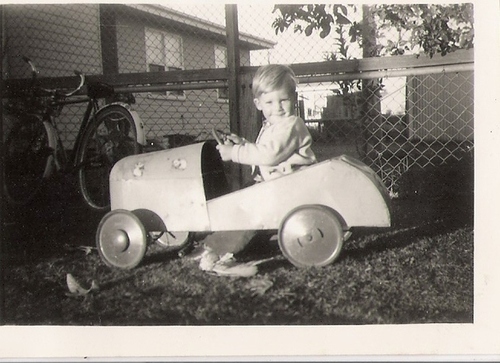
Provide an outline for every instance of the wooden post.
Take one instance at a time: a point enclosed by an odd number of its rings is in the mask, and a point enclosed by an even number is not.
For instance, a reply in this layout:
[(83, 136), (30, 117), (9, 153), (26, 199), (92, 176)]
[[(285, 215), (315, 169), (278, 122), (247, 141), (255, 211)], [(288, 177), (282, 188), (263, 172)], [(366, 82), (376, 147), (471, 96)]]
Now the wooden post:
[[(229, 108), (230, 128), (231, 132), (241, 135), (240, 118), (240, 85), (239, 81), (240, 61), (238, 20), (237, 5), (233, 4), (225, 4), (225, 10), (226, 24), (228, 75)], [(231, 178), (230, 183), (233, 190), (241, 188), (243, 182), (242, 177), (242, 169), (240, 165), (232, 163), (230, 164), (230, 172)]]
[[(362, 79), (363, 109), (363, 117), (362, 121), (363, 137), (364, 141), (362, 158), (366, 158), (371, 152), (373, 148), (378, 146), (382, 138), (381, 131), (381, 109), (380, 98), (378, 94), (378, 89), (379, 83), (378, 79)], [(363, 44), (363, 59), (377, 56), (376, 43), (376, 26), (371, 15), (370, 5), (362, 5), (363, 15), (362, 38)], [(372, 129), (375, 132), (372, 134)]]
[(117, 43), (116, 20), (114, 5), (99, 4), (100, 20), (101, 51), (103, 75), (118, 74), (119, 72)]
[[(230, 121), (230, 127), (231, 131), (245, 138), (250, 141), (255, 141), (261, 126), (261, 114), (255, 107), (253, 100), (252, 85), (252, 81), (256, 68), (247, 66), (243, 72), (240, 66), (239, 47), (239, 38), (237, 5), (225, 5), (226, 17), (226, 27), (228, 58), (228, 81)], [(231, 163), (231, 184), (234, 189), (238, 189), (245, 185), (251, 181), (251, 167)]]
[(239, 113), (239, 78), (238, 78), (240, 67), (239, 46), (238, 44), (239, 38), (238, 21), (237, 6), (233, 4), (225, 4), (226, 26), (227, 45), (228, 79), (229, 106), (230, 118), (230, 130), (238, 134), (240, 133)]
[[(240, 73), (240, 90), (239, 111), (241, 123), (240, 124), (240, 135), (244, 137), (249, 141), (254, 142), (260, 130), (262, 123), (262, 119), (261, 112), (257, 110), (253, 101), (252, 82), (256, 69), (250, 68), (244, 72)], [(252, 180), (251, 175), (251, 166), (243, 166), (241, 174), (243, 185), (247, 184)]]

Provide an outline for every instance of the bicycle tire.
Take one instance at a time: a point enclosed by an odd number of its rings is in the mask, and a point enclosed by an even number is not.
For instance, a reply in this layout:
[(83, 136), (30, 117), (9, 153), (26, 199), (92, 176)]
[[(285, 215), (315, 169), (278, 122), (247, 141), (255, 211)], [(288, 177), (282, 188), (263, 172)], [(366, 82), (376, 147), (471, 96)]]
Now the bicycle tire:
[(38, 115), (30, 114), (17, 116), (17, 120), (13, 126), (6, 139), (4, 146), (5, 164), (3, 169), (4, 175), (4, 194), (8, 203), (12, 205), (26, 205), (30, 204), (39, 192), (52, 172), (54, 164), (54, 157), (53, 153), (55, 149), (54, 140), (50, 135), (45, 124)]
[(111, 105), (100, 110), (96, 113), (95, 117), (84, 134), (79, 150), (78, 163), (79, 167), (78, 172), (79, 187), (86, 204), (94, 210), (107, 210), (110, 206), (109, 175), (114, 164), (119, 160), (127, 156), (140, 153), (140, 146), (137, 141), (137, 130), (132, 116), (126, 108), (119, 105)]

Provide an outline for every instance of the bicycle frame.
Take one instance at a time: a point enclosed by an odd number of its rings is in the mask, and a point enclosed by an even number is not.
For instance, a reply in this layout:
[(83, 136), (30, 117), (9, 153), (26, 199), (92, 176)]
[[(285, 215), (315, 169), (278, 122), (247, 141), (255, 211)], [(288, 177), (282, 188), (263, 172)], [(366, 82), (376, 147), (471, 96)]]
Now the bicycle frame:
[[(146, 145), (143, 124), (138, 114), (129, 107), (134, 96), (127, 94), (123, 102), (120, 92), (116, 92), (113, 86), (98, 82), (87, 84), (86, 95), (79, 93), (85, 83), (85, 74), (75, 71), (80, 80), (78, 86), (71, 90), (42, 88), (37, 82), (38, 72), (34, 63), (27, 58), (23, 58), (32, 68), (32, 85), (28, 87), (26, 95), (20, 95), (20, 101), (9, 106), (11, 114), (20, 116), (21, 122), (14, 130), (13, 136), (8, 139), (9, 164), (2, 170), (9, 175), (9, 184), (3, 189), (10, 203), (21, 205), (31, 202), (42, 186), (54, 171), (66, 174), (77, 171), (80, 190), (85, 201), (92, 209), (103, 210), (109, 207), (109, 192), (106, 179), (112, 166), (121, 158), (141, 152)], [(64, 146), (58, 129), (57, 120), (65, 106), (72, 104), (86, 104), (85, 111), (80, 121), (77, 134), (70, 154)], [(112, 102), (101, 107), (99, 101), (111, 98)], [(26, 117), (26, 124), (22, 123), (22, 117)]]
[(131, 110), (130, 105), (124, 102), (112, 102), (99, 108), (99, 102), (97, 98), (84, 97), (77, 99), (69, 99), (53, 102), (51, 106), (62, 106), (74, 104), (88, 103), (78, 131), (71, 154), (68, 156), (65, 149), (61, 150), (65, 156), (65, 164), (61, 166), (57, 154), (59, 150), (57, 150), (62, 144), (60, 141), (60, 135), (55, 125), (55, 117), (48, 112), (43, 116), (42, 120), (53, 143), (56, 147), (53, 154), (57, 170), (62, 170), (66, 172), (70, 172), (79, 168), (78, 157), (82, 142), (83, 136), (93, 120), (97, 117), (98, 113), (112, 106), (117, 105), (127, 109), (134, 121), (137, 137), (137, 142), (142, 146), (146, 146), (146, 140), (144, 130), (144, 125), (139, 115), (136, 111)]
[[(85, 77), (81, 72), (75, 71), (75, 74), (80, 77), (80, 83), (77, 88), (65, 94), (59, 94), (60, 99), (57, 99), (58, 95), (56, 90), (42, 90), (52, 94), (49, 105), (43, 108), (41, 114), (41, 119), (47, 132), (49, 139), (49, 145), (54, 147), (53, 156), (57, 170), (73, 171), (81, 166), (78, 163), (78, 156), (81, 149), (82, 139), (87, 129), (97, 117), (98, 114), (107, 108), (117, 105), (126, 109), (134, 121), (138, 143), (143, 147), (147, 144), (144, 131), (144, 125), (137, 112), (132, 110), (128, 103), (120, 101), (116, 102), (112, 102), (101, 107), (98, 100), (116, 94), (114, 90), (101, 92), (93, 93), (88, 96), (75, 99), (66, 98), (74, 95), (81, 89), (84, 84)], [(65, 149), (58, 150), (62, 145), (59, 133), (56, 126), (55, 118), (57, 117), (52, 114), (54, 110), (61, 110), (65, 105), (87, 103), (87, 106), (79, 128), (72, 152), (69, 159)], [(27, 56), (22, 59), (31, 66), (33, 87), (37, 79), (38, 71), (34, 63)], [(64, 156), (64, 165), (60, 165), (60, 160), (58, 160), (58, 152), (62, 152)], [(95, 84), (99, 90), (100, 84)], [(38, 117), (37, 113), (34, 113)]]

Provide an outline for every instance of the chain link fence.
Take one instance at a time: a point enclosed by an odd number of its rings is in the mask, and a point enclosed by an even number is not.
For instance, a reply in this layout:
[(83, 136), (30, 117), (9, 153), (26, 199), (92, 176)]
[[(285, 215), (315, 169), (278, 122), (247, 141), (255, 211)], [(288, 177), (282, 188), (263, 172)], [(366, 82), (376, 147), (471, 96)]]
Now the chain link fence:
[[(41, 77), (65, 77), (73, 75), (75, 69), (90, 75), (134, 74), (148, 72), (173, 72), (226, 67), (225, 27), (158, 5), (43, 4), (39, 5), (6, 5), (4, 9), (5, 27), (5, 78), (28, 78), (30, 69), (20, 58), (26, 55), (35, 62)], [(189, 141), (208, 137), (207, 131), (214, 127), (228, 129), (228, 101), (227, 88), (198, 90), (198, 85), (193, 85), (192, 89), (160, 91), (156, 90), (135, 93), (135, 109), (144, 121), (147, 137), (170, 147)], [(78, 132), (78, 121), (84, 111), (80, 106), (68, 106), (59, 118), (58, 125), (66, 147), (71, 148)], [(248, 49), (242, 49), (242, 63), (249, 65), (249, 49), (261, 45), (248, 43)]]
[[(224, 4), (200, 4), (187, 5), (131, 4), (33, 4), (3, 5), (3, 80), (29, 77), (29, 70), (20, 58), (27, 55), (36, 63), (42, 77), (69, 77), (76, 69), (88, 75), (102, 76), (117, 80), (114, 85), (134, 91), (135, 101), (134, 108), (143, 120), (148, 140), (166, 149), (211, 138), (210, 131), (213, 127), (229, 131), (229, 97), (227, 85), (228, 50)], [(473, 69), (439, 68), (417, 73), (412, 69), (402, 67), (390, 76), (360, 77), (358, 70), (338, 72), (333, 65), (327, 73), (341, 76), (319, 81), (313, 77), (325, 75), (324, 67), (317, 67), (315, 62), (323, 62), (333, 55), (339, 44), (335, 34), (324, 39), (288, 31), (276, 34), (272, 26), (274, 17), (273, 5), (240, 4), (238, 8), (240, 66), (257, 66), (270, 63), (300, 64), (297, 112), (304, 118), (315, 140), (314, 149), (320, 160), (343, 154), (349, 154), (366, 162), (379, 174), (393, 195), (397, 195), (398, 179), (411, 168), (433, 166), (459, 159), (473, 147)], [(84, 110), (75, 105), (67, 107), (57, 121), (66, 148), (72, 148)], [(361, 50), (352, 45), (347, 58), (361, 58)], [(155, 77), (163, 72), (168, 73), (170, 81), (159, 84)], [(389, 58), (381, 69), (397, 68)], [(303, 71), (305, 63), (312, 63), (307, 72)]]
[[(344, 153), (363, 160), (372, 167), (383, 180), (393, 195), (398, 194), (398, 182), (402, 175), (413, 167), (422, 169), (458, 160), (471, 151), (473, 146), (473, 72), (469, 71), (415, 75), (410, 75), (371, 80), (367, 83), (355, 78), (347, 80), (360, 86), (354, 92), (342, 94), (340, 85), (333, 83), (307, 84), (301, 88), (300, 96), (303, 115), (315, 139), (315, 151), (321, 160)], [(318, 93), (318, 89), (324, 89), (324, 93)]]

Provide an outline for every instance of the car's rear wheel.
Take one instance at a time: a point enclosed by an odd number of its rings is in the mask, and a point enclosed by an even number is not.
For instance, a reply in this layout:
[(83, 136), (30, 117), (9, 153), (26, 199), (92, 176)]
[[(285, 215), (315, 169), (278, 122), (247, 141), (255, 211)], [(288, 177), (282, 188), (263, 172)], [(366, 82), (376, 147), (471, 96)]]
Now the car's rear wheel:
[(340, 254), (343, 244), (345, 234), (341, 217), (333, 209), (320, 205), (307, 205), (298, 207), (293, 210), (283, 219), (278, 232), (278, 240), (281, 251), (290, 262), (298, 267), (323, 266), (333, 263)]

